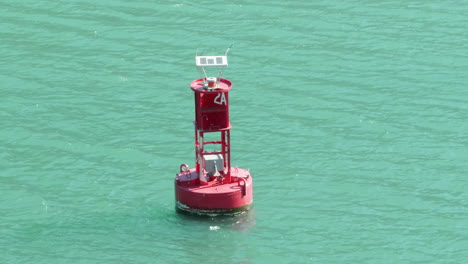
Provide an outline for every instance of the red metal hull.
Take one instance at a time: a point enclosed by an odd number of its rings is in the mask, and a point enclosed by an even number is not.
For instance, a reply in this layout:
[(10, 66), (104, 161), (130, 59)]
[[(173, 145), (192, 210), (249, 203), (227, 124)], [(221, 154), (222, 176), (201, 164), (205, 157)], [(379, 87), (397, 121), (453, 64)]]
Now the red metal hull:
[(198, 180), (198, 175), (195, 169), (178, 173), (175, 180), (175, 185), (176, 207), (179, 211), (184, 212), (202, 215), (208, 215), (212, 216), (216, 215), (237, 214), (248, 210), (251, 208), (253, 200), (253, 182), (249, 171), (241, 168), (231, 168), (231, 183), (222, 183), (215, 178), (207, 184), (200, 184)]

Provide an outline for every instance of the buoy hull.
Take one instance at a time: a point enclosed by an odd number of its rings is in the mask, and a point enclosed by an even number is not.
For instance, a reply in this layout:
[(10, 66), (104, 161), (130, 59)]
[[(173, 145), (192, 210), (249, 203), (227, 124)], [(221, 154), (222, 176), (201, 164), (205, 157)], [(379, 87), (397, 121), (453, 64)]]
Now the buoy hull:
[(194, 169), (177, 174), (175, 181), (175, 185), (176, 207), (179, 212), (192, 214), (213, 216), (220, 215), (235, 215), (247, 211), (252, 207), (253, 197), (253, 182), (249, 171), (241, 168), (231, 168), (231, 183), (221, 183), (218, 179), (214, 179), (206, 184), (199, 184), (199, 181), (194, 177), (198, 175)]

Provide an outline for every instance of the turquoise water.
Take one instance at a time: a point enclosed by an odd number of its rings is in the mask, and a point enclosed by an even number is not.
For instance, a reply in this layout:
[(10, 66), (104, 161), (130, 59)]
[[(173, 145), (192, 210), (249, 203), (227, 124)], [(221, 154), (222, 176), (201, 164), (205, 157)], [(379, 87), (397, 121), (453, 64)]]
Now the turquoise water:
[[(347, 1), (341, 4), (330, 1), (228, 1), (216, 4), (206, 1), (22, 1), (0, 0), (0, 90), (2, 97), (0, 110), (0, 263), (464, 263), (468, 257), (468, 184), (467, 84), (468, 3), (453, 1)], [(204, 219), (182, 216), (175, 213), (173, 179), (181, 163), (193, 164), (193, 94), (187, 85), (199, 76), (194, 66), (194, 57), (197, 47), (214, 54), (222, 53), (231, 43), (230, 64), (224, 76), (235, 84), (230, 96), (232, 131), (232, 164), (251, 170), (255, 182), (254, 209), (248, 214), (234, 218)]]

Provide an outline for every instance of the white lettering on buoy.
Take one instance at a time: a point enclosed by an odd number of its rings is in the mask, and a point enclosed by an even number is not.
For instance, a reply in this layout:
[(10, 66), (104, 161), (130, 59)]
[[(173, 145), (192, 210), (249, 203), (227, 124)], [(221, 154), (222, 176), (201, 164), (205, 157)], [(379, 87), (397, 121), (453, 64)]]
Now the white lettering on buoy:
[(222, 104), (226, 105), (226, 99), (224, 93), (218, 93), (218, 94), (215, 98), (214, 103), (221, 105), (224, 105)]

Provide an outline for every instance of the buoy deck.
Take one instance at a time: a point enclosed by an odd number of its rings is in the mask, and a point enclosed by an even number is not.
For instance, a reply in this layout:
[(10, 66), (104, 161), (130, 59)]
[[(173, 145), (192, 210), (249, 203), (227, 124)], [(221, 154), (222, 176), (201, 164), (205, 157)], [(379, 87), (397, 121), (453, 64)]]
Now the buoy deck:
[(196, 171), (192, 170), (180, 173), (176, 177), (175, 183), (176, 195), (176, 205), (177, 209), (188, 212), (199, 214), (204, 214), (211, 213), (218, 214), (231, 213), (248, 210), (253, 200), (253, 196), (252, 189), (253, 185), (252, 178), (249, 171), (241, 168), (231, 168), (231, 177), (235, 180), (230, 183), (222, 183), (215, 179), (204, 185), (197, 184), (197, 180), (198, 175)]

